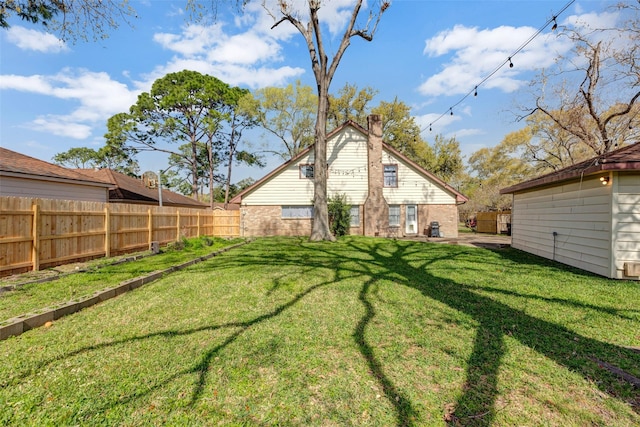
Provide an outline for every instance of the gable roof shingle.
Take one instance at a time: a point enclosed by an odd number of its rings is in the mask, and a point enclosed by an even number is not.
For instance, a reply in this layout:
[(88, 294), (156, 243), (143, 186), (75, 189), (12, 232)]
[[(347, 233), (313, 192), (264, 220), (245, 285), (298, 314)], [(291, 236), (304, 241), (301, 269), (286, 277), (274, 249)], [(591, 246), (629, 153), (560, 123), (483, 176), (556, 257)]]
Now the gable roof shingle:
[[(109, 202), (158, 204), (158, 190), (146, 187), (141, 179), (131, 177), (121, 173), (108, 169), (78, 169), (77, 171), (92, 178), (114, 183), (114, 187), (110, 188), (109, 197)], [(171, 191), (166, 189), (162, 189), (162, 198), (164, 206), (184, 207), (193, 208), (205, 208), (209, 206), (194, 199)]]
[(62, 181), (102, 187), (109, 187), (113, 182), (102, 179), (95, 179), (75, 170), (70, 169), (41, 160), (4, 148), (0, 147), (0, 175), (13, 176), (50, 181)]

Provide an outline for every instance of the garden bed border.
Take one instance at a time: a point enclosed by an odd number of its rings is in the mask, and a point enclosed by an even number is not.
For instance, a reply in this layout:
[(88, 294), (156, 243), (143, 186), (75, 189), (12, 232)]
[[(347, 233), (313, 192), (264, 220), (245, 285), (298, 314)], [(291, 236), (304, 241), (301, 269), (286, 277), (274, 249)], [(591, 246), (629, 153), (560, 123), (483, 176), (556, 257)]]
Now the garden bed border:
[(112, 298), (157, 280), (169, 274), (183, 269), (198, 263), (212, 258), (220, 254), (241, 246), (251, 241), (249, 240), (223, 248), (211, 253), (182, 263), (165, 269), (156, 271), (144, 276), (141, 276), (122, 282), (116, 286), (97, 291), (90, 295), (82, 298), (76, 301), (70, 301), (54, 306), (45, 308), (37, 313), (29, 313), (6, 320), (0, 327), (0, 340), (4, 340), (10, 337), (19, 335), (27, 331), (44, 325), (67, 315), (75, 313), (81, 310)]

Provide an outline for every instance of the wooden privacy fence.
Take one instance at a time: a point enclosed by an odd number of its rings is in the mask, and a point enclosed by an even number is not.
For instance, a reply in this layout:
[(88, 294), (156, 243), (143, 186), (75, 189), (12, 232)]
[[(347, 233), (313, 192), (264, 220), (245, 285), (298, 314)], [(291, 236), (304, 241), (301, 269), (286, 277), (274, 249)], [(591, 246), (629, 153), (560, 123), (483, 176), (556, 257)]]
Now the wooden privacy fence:
[(155, 241), (164, 244), (186, 238), (203, 236), (220, 237), (236, 237), (240, 235), (240, 211), (209, 210), (141, 205), (7, 197), (0, 197), (0, 275), (4, 275), (33, 270), (100, 257), (107, 257), (135, 251), (148, 249), (151, 242)]
[(511, 211), (494, 211), (490, 212), (478, 212), (476, 216), (477, 225), (476, 232), (499, 234), (500, 233), (506, 233), (510, 232), (511, 215)]

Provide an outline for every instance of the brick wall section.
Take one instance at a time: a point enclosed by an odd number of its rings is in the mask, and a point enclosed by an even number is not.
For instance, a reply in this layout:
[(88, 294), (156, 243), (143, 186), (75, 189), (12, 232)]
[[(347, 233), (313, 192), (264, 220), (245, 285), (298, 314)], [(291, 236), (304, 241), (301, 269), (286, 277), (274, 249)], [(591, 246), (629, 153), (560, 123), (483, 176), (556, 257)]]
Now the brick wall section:
[[(281, 219), (281, 206), (248, 206), (241, 209), (241, 232), (243, 236), (250, 237), (273, 236), (277, 235), (290, 236), (308, 236), (311, 232), (312, 219)], [(438, 221), (441, 233), (447, 238), (458, 237), (458, 210), (456, 205), (418, 205), (418, 234), (422, 236), (426, 228), (429, 234), (429, 226), (432, 221)], [(393, 237), (400, 237), (405, 235), (405, 227), (406, 213), (404, 204), (401, 208), (401, 223), (397, 235), (393, 232)], [(349, 231), (350, 235), (358, 235), (363, 234), (363, 229), (362, 227), (351, 227)], [(378, 233), (382, 237), (390, 237), (389, 231), (385, 228)]]
[(365, 236), (383, 235), (388, 226), (389, 207), (383, 195), (382, 134), (382, 123), (381, 116), (377, 115), (370, 115), (368, 118), (368, 185), (369, 190), (367, 198), (364, 205), (364, 213), (363, 217), (364, 229)]
[(424, 229), (428, 229), (431, 221), (438, 221), (441, 233), (447, 238), (451, 238), (458, 237), (458, 209), (456, 205), (420, 205), (418, 208), (418, 219), (419, 233), (423, 235)]
[(241, 234), (246, 237), (278, 236), (309, 236), (311, 232), (312, 219), (283, 219), (281, 216), (281, 206), (247, 206), (241, 208)]

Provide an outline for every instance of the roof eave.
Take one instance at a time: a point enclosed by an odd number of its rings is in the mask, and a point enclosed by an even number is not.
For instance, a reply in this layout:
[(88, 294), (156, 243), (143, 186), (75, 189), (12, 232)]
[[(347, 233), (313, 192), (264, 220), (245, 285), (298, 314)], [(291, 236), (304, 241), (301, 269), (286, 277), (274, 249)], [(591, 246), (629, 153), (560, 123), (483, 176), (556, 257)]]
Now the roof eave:
[(0, 170), (0, 176), (5, 176), (9, 177), (22, 178), (51, 182), (60, 182), (73, 184), (80, 185), (84, 185), (97, 187), (108, 188), (112, 187), (115, 184), (101, 181), (88, 180), (83, 180), (70, 178), (47, 175), (43, 175), (28, 173), (8, 171), (4, 170)]

